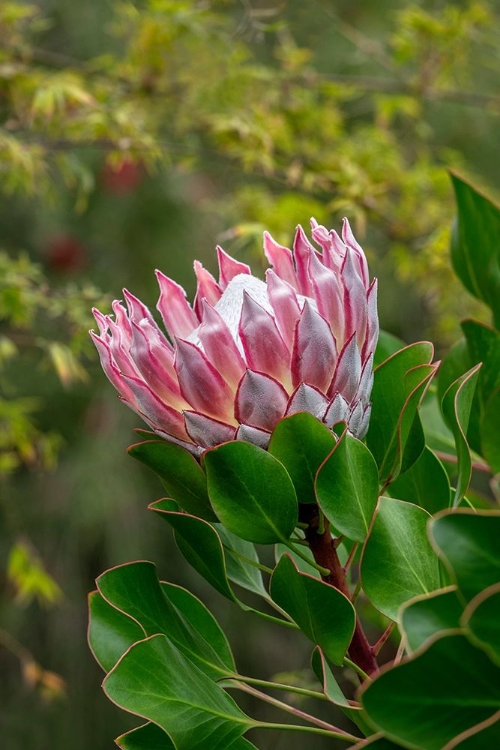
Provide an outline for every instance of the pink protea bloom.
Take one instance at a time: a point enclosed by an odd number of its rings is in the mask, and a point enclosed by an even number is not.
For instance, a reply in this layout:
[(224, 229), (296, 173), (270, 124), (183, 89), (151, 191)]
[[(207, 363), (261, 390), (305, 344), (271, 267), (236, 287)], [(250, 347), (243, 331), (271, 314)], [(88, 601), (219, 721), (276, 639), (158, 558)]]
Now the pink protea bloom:
[(352, 434), (362, 439), (369, 425), (373, 356), (378, 336), (377, 293), (376, 279), (370, 283), (365, 255), (353, 236), (347, 219), (343, 224), (342, 237), (311, 220), (314, 248), (299, 225), (295, 236), (293, 252), (275, 242), (268, 233), (264, 234), (264, 252), (272, 267), (267, 270), (265, 282), (252, 275), (250, 268), (218, 248), (219, 282), (196, 260), (194, 266), (198, 284), (193, 307), (188, 303), (183, 288), (159, 271), (155, 272), (161, 289), (157, 307), (170, 338), (166, 338), (143, 303), (124, 289), (126, 308), (118, 301), (113, 302), (114, 317), (94, 311), (100, 334), (90, 331), (106, 374), (124, 402), (134, 410), (163, 438), (182, 445), (195, 454), (229, 440), (246, 440), (266, 449), (274, 426), (282, 417), (303, 411), (311, 413), (329, 427), (344, 420)]

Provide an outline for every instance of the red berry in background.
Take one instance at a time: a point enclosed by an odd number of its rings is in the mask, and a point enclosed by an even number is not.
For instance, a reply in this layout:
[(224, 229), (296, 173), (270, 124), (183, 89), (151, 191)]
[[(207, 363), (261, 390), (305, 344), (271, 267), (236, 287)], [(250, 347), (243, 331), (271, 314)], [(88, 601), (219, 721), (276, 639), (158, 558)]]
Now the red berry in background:
[(116, 194), (125, 194), (130, 192), (139, 185), (143, 178), (144, 174), (144, 168), (142, 164), (131, 160), (126, 159), (117, 165), (106, 164), (103, 168), (101, 174), (101, 179), (104, 189), (108, 192)]
[(87, 254), (87, 250), (84, 244), (76, 237), (68, 233), (64, 233), (55, 236), (48, 241), (45, 250), (47, 266), (52, 270), (57, 272), (66, 273), (81, 270), (86, 264)]

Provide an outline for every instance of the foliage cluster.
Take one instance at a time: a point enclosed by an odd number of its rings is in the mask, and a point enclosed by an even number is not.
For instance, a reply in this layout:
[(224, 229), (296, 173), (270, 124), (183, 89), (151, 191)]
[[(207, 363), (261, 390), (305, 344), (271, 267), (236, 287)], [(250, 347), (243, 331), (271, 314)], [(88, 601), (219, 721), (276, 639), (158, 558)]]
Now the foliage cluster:
[[(429, 327), (443, 344), (449, 343), (465, 298), (450, 275), (447, 252), (451, 194), (442, 165), (464, 166), (494, 183), (496, 175), (489, 148), (498, 120), (494, 62), (498, 45), (498, 11), (486, 2), (400, 4), (399, 12), (382, 19), (372, 4), (326, 3), (263, 5), (152, 0), (81, 6), (56, 0), (42, 5), (9, 1), (0, 6), (0, 162), (3, 234), (0, 261), (0, 489), (2, 508), (2, 566), (6, 569), (2, 621), (12, 633), (33, 619), (30, 602), (61, 603), (60, 590), (45, 568), (54, 569), (54, 560), (43, 561), (32, 540), (39, 524), (29, 529), (17, 499), (26, 496), (45, 504), (30, 482), (54, 489), (45, 476), (56, 468), (58, 454), (79, 464), (76, 432), (83, 424), (68, 405), (75, 397), (91, 401), (85, 385), (87, 332), (92, 304), (99, 304), (102, 270), (109, 266), (105, 287), (123, 261), (120, 238), (110, 243), (106, 228), (112, 222), (141, 242), (141, 253), (161, 215), (166, 224), (164, 201), (180, 206), (163, 192), (165, 179), (184, 180), (182, 201), (197, 204), (193, 223), (225, 230), (221, 240), (243, 255), (255, 251), (264, 226), (285, 242), (289, 224), (313, 215), (324, 222), (335, 211), (355, 218), (361, 235), (366, 226), (378, 276), (391, 278), (391, 295), (384, 295), (382, 314), (390, 328), (409, 340)], [(42, 251), (48, 222), (73, 225), (101, 223), (103, 255), (91, 270), (79, 265), (78, 248), (64, 248), (58, 267)], [(52, 685), (53, 675), (39, 668), (33, 655), (2, 629), (1, 644), (21, 658), (27, 685)], [(132, 232), (127, 222), (132, 202), (114, 203), (96, 219), (95, 203), (103, 203), (103, 188), (117, 194), (136, 193), (146, 170), (150, 175)], [(456, 348), (456, 376), (480, 359), (469, 338)], [(485, 422), (497, 403), (482, 393), (474, 399)], [(14, 626), (5, 615), (11, 601), (15, 602)], [(111, 452), (102, 450), (94, 459), (98, 468)], [(185, 244), (203, 239), (203, 231), (189, 235)], [(423, 409), (433, 426), (435, 417), (425, 402)], [(80, 512), (72, 501), (67, 520)], [(44, 412), (49, 404), (58, 430)], [(139, 260), (131, 274), (139, 276)], [(474, 283), (463, 281), (474, 294)]]
[[(274, 625), (298, 630), (314, 644), (310, 667), (320, 683), (320, 690), (247, 676), (238, 672), (225, 633), (201, 601), (186, 589), (159, 580), (153, 564), (136, 561), (102, 573), (90, 598), (89, 644), (107, 675), (102, 686), (112, 702), (149, 722), (116, 739), (121, 748), (255, 748), (244, 736), (249, 730), (278, 730), (320, 735), (354, 745), (435, 750), (496, 746), (500, 740), (499, 651), (500, 558), (497, 543), (500, 515), (496, 493), (480, 494), (471, 486), (473, 469), (493, 475), (498, 472), (499, 421), (498, 416), (500, 336), (498, 329), (470, 320), (463, 322), (464, 338), (443, 364), (436, 387), (432, 385), (438, 370), (431, 343), (421, 342), (404, 347), (392, 337), (380, 337), (372, 398), (372, 415), (365, 443), (352, 436), (343, 422), (334, 427), (335, 435), (311, 414), (303, 412), (283, 418), (274, 429), (268, 450), (237, 440), (204, 451), (200, 463), (182, 447), (144, 432), (145, 440), (131, 447), (130, 454), (157, 472), (169, 497), (149, 506), (172, 527), (177, 544), (186, 561), (223, 596)], [(496, 321), (499, 260), (500, 208), (455, 175), (458, 215), (452, 250), (455, 267), (462, 282), (488, 304)], [(244, 691), (302, 720), (300, 726), (253, 719), (228, 695), (228, 690)], [(327, 720), (268, 694), (280, 691), (330, 703)], [(362, 685), (353, 693), (341, 688), (333, 667), (353, 669)], [(379, 616), (386, 628), (372, 646), (368, 641), (362, 623)], [(389, 637), (397, 644), (397, 652), (379, 668), (378, 656)], [(337, 708), (349, 718), (354, 728), (343, 729), (331, 721)], [(262, 545), (274, 547), (274, 561), (264, 558)], [(255, 608), (246, 602), (245, 591), (261, 599)], [(480, 230), (482, 240), (479, 253), (472, 241)]]

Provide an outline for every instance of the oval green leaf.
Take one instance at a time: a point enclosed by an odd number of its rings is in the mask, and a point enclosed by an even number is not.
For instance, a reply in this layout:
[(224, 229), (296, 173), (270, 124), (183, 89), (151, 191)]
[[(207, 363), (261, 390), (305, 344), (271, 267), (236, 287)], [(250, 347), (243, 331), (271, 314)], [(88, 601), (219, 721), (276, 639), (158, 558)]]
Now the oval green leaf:
[(403, 746), (425, 750), (442, 750), (453, 739), (481, 722), (490, 720), (500, 708), (500, 669), (490, 661), (485, 653), (471, 645), (465, 636), (459, 633), (452, 633), (436, 639), (426, 650), (418, 652), (413, 658), (392, 668), (387, 668), (362, 690), (361, 701), (372, 723), (391, 739), (402, 742)]
[(105, 672), (109, 672), (128, 648), (136, 642), (143, 639), (146, 634), (143, 628), (134, 620), (108, 603), (99, 592), (95, 591), (89, 594), (89, 616), (88, 641), (90, 649), (96, 660)]
[(270, 584), (271, 597), (280, 607), (292, 617), (302, 631), (312, 642), (321, 647), (325, 654), (334, 664), (341, 665), (351, 641), (355, 625), (355, 613), (352, 603), (337, 589), (322, 581), (300, 572), (289, 555), (284, 553), (273, 573)]
[(216, 679), (234, 672), (234, 664), (231, 660), (224, 662), (224, 654), (220, 654), (199, 630), (191, 624), (166, 596), (156, 574), (156, 567), (151, 563), (142, 561), (127, 564), (110, 569), (101, 575), (96, 581), (100, 593), (110, 604), (127, 614), (139, 623), (148, 636), (160, 633), (165, 634), (177, 647), (210, 676)]
[(254, 724), (223, 690), (174, 646), (164, 635), (156, 635), (140, 642), (131, 647), (105, 679), (103, 685), (106, 695), (121, 708), (155, 723), (170, 735), (177, 750), (225, 750)]
[(397, 619), (399, 609), (406, 601), (422, 594), (427, 594), (437, 589), (440, 585), (438, 559), (428, 540), (426, 529), (429, 514), (415, 505), (391, 498), (381, 497), (373, 525), (363, 551), (361, 565), (361, 577), (364, 591), (377, 609), (392, 619)]
[(418, 459), (409, 470), (399, 476), (390, 486), (390, 493), (393, 497), (413, 503), (433, 514), (450, 506), (451, 500), (451, 490), (448, 475), (442, 463), (432, 451), (426, 447)]
[(375, 370), (372, 394), (372, 410), (366, 442), (377, 463), (381, 482), (387, 484), (398, 475), (403, 464), (406, 469), (417, 459), (424, 447), (423, 431), (417, 417), (418, 407), (436, 370), (436, 366), (430, 364), (433, 356), (433, 346), (427, 342), (420, 342), (406, 347), (392, 355)]
[(345, 430), (331, 453), (321, 466), (316, 479), (316, 492), (318, 501), (327, 518), (342, 534), (355, 541), (362, 541), (366, 538), (377, 503), (379, 491), (378, 472), (377, 465), (371, 453), (363, 443), (352, 436)]
[(407, 650), (412, 652), (418, 649), (429, 639), (444, 631), (459, 628), (463, 609), (456, 593), (456, 586), (438, 590), (427, 595), (417, 597), (404, 605), (399, 616), (403, 636)]
[(457, 219), (452, 233), (451, 246), (451, 257), (455, 271), (469, 292), (487, 304), (492, 311), (496, 327), (500, 329), (500, 207), (456, 173), (451, 173), (457, 206)]
[(485, 650), (493, 660), (500, 664), (500, 582), (480, 592), (469, 604), (464, 612), (461, 624), (469, 631), (470, 637), (474, 644)]
[[(242, 602), (236, 595), (231, 585), (230, 581), (266, 600), (270, 598), (263, 584), (261, 572), (254, 564), (260, 564), (254, 545), (239, 538), (229, 532), (220, 524), (212, 525), (198, 518), (178, 511), (175, 502), (163, 498), (149, 506), (172, 526), (176, 543), (184, 557), (201, 576), (226, 598), (236, 603), (244, 610), (286, 626), (291, 626), (290, 622), (273, 617)], [(242, 555), (248, 559), (243, 560)]]
[(321, 464), (335, 446), (336, 439), (332, 431), (311, 414), (301, 412), (285, 418), (278, 422), (272, 434), (268, 451), (285, 466), (293, 482), (299, 503), (316, 503), (316, 498), (314, 488), (316, 474)]
[(469, 601), (482, 591), (500, 580), (500, 511), (475, 511), (467, 509), (459, 509), (440, 514), (430, 522), (429, 527), (431, 539), (438, 553), (444, 561), (465, 600)]
[(182, 615), (192, 628), (198, 634), (199, 638), (209, 643), (218, 655), (222, 663), (229, 670), (236, 671), (233, 654), (225, 634), (215, 618), (203, 602), (187, 589), (169, 582), (162, 581), (160, 585), (166, 597)]
[(178, 445), (164, 441), (146, 441), (128, 447), (129, 454), (150, 468), (159, 476), (169, 496), (177, 502), (187, 512), (210, 521), (216, 521), (217, 519), (211, 507), (207, 491), (207, 479), (200, 465), (188, 451)]
[(500, 437), (499, 433), (500, 429), (500, 388), (494, 392), (486, 403), (484, 409), (480, 424), (482, 454), (491, 468), (493, 473), (500, 474)]
[(147, 723), (122, 735), (115, 740), (116, 744), (123, 750), (176, 750), (175, 746), (169, 736), (158, 726), (152, 723)]
[(221, 594), (232, 601), (238, 601), (229, 583), (229, 579), (240, 586), (261, 596), (268, 598), (260, 570), (250, 563), (246, 563), (241, 556), (246, 557), (254, 563), (259, 564), (257, 553), (253, 544), (240, 539), (226, 530), (221, 524), (212, 525), (203, 520), (185, 513), (179, 513), (168, 499), (161, 499), (148, 507), (169, 523), (174, 530), (175, 539), (180, 551), (193, 568)]
[(374, 367), (377, 367), (394, 354), (405, 347), (405, 342), (387, 331), (380, 329), (374, 357)]
[(287, 541), (298, 521), (298, 505), (294, 486), (286, 469), (278, 460), (262, 449), (246, 442), (234, 441), (208, 451), (204, 454), (204, 463), (207, 473), (209, 498), (218, 517), (228, 530), (247, 541), (264, 544), (270, 544)]

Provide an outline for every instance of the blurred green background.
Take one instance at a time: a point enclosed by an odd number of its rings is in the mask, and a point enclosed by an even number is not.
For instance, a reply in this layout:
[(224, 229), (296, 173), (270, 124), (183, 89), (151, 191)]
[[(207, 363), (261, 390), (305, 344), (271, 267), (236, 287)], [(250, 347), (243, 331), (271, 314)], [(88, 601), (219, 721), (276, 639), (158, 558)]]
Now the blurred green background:
[[(183, 284), (190, 296), (194, 290), (192, 263), (196, 257), (215, 273), (215, 243), (262, 273), (265, 266), (261, 246), (263, 228), (288, 245), (298, 222), (307, 226), (311, 215), (331, 228), (347, 214), (380, 282), (380, 313), (383, 327), (407, 341), (430, 337), (443, 354), (457, 336), (460, 317), (485, 314), (453, 277), (447, 252), (454, 203), (447, 167), (498, 193), (500, 7), (482, 0), (448, 2), (281, 0), (200, 2), (149, 0), (140, 2), (47, 0), (40, 3), (2, 2), (0, 6), (0, 731), (2, 750), (109, 750), (115, 736), (138, 723), (109, 704), (99, 687), (102, 676), (86, 645), (86, 595), (104, 568), (138, 558), (156, 561), (161, 576), (190, 588), (208, 604), (229, 634), (242, 672), (263, 676), (308, 669), (309, 647), (297, 637), (251, 619), (210, 589), (183, 563), (167, 527), (145, 510), (162, 493), (158, 480), (124, 454), (141, 421), (120, 404), (102, 372), (87, 335), (94, 303), (107, 313), (124, 285), (154, 309), (158, 294), (153, 270), (157, 267)], [(260, 748), (301, 748), (301, 739), (266, 734), (250, 737)], [(245, 702), (245, 708), (266, 720), (269, 708)], [(325, 741), (312, 739), (307, 747), (326, 747)]]

